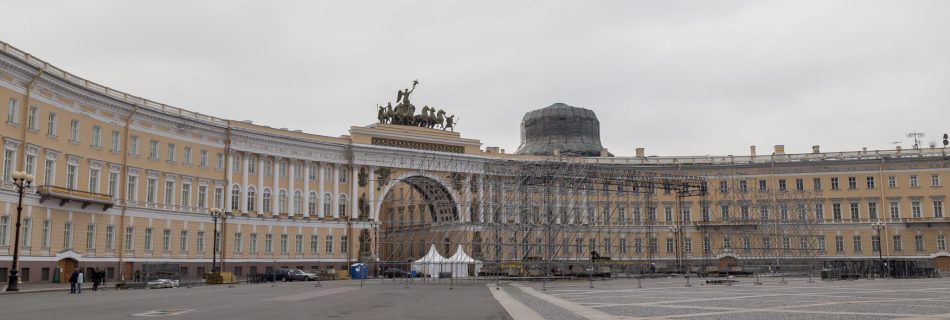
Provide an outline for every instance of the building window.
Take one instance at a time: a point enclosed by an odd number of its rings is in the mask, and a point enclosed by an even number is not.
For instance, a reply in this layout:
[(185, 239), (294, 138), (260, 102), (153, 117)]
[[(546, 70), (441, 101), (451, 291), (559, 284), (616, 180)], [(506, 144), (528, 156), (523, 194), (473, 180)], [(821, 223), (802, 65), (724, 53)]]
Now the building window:
[(853, 203), (849, 203), (850, 211), (850, 218), (854, 220), (856, 220), (860, 219), (859, 214), (859, 204), (855, 202), (851, 202)]
[(782, 191), (787, 191), (787, 187), (786, 180), (784, 179), (779, 179), (778, 183), (779, 185), (779, 190)]
[(230, 169), (234, 172), (240, 172), (242, 168), (241, 165), (241, 159), (240, 155), (235, 155), (231, 157), (232, 161)]
[(940, 251), (946, 251), (947, 249), (946, 241), (946, 237), (943, 235), (938, 235), (937, 238), (937, 249)]
[(831, 189), (834, 190), (838, 190), (840, 189), (839, 185), (839, 181), (837, 177), (832, 177), (831, 180)]
[(76, 142), (80, 140), (78, 140), (79, 134), (79, 121), (77, 120), (71, 120), (70, 123), (70, 141)]
[(894, 251), (902, 251), (902, 240), (900, 235), (896, 235), (894, 236), (893, 237), (893, 245)]
[(154, 160), (158, 160), (159, 145), (158, 141), (154, 140), (150, 140), (150, 148), (149, 159)]
[(179, 252), (183, 253), (188, 252), (188, 231), (186, 230), (181, 230), (180, 233), (179, 248)]
[(861, 236), (853, 236), (853, 251), (856, 253), (860, 253), (862, 250), (862, 241)]
[(114, 250), (114, 234), (115, 230), (114, 225), (107, 225), (106, 227), (105, 242), (106, 250), (110, 250), (108, 251)]
[(820, 221), (824, 219), (823, 214), (823, 204), (819, 203), (817, 204), (815, 204), (815, 218)]
[(32, 175), (36, 175), (35, 169), (36, 163), (36, 156), (31, 154), (27, 154), (25, 161), (25, 172)]
[(248, 173), (253, 174), (257, 172), (257, 158), (253, 157), (247, 157)]
[(931, 177), (931, 185), (934, 186), (940, 186), (940, 178), (939, 174), (932, 174)]
[(888, 179), (888, 187), (891, 188), (896, 188), (897, 186), (897, 181), (895, 176), (889, 176)]
[(8, 116), (7, 122), (9, 123), (16, 124), (18, 123), (17, 118), (18, 100), (14, 99), (15, 98), (11, 98), (9, 99), (8, 108), (8, 113), (7, 118)]
[(182, 184), (181, 194), (181, 198), (180, 202), (181, 206), (185, 207), (189, 207), (190, 205), (190, 198), (191, 184), (185, 183)]
[(796, 185), (796, 190), (799, 191), (803, 191), (804, 189), (804, 184), (803, 179), (799, 178), (798, 177), (795, 181)]
[(95, 168), (90, 168), (89, 173), (89, 178), (88, 191), (96, 193), (98, 193), (99, 189), (99, 169)]
[(200, 150), (199, 157), (199, 163), (200, 167), (207, 167), (207, 151), (205, 150)]
[(166, 229), (164, 230), (163, 231), (162, 239), (163, 247), (163, 251), (167, 252), (171, 250), (171, 230), (167, 229)]
[(925, 249), (923, 237), (922, 235), (916, 235), (915, 238), (915, 247), (916, 251), (924, 251)]
[(835, 248), (836, 252), (841, 253), (845, 252), (844, 251), (844, 247), (843, 236), (836, 236), (835, 239)]
[(848, 177), (848, 186), (849, 190), (852, 190), (857, 189), (856, 178), (857, 177)]
[(911, 205), (912, 213), (912, 217), (915, 218), (920, 218), (922, 215), (922, 213), (920, 201), (912, 201)]
[(174, 188), (175, 182), (173, 181), (166, 181), (164, 195), (164, 204), (167, 205), (174, 205)]
[(170, 162), (174, 163), (176, 160), (176, 148), (175, 144), (168, 143), (167, 148), (167, 161)]
[(899, 219), (900, 216), (899, 203), (898, 201), (891, 201), (890, 204), (890, 218), (893, 219)]
[(833, 212), (833, 219), (836, 220), (841, 220), (842, 218), (842, 212), (841, 204), (839, 203), (834, 203), (832, 204)]
[(223, 188), (219, 187), (215, 187), (214, 192), (214, 199), (213, 206), (217, 208), (219, 208), (223, 207), (223, 192), (224, 194)]
[(144, 243), (144, 250), (147, 251), (152, 251), (152, 241), (153, 229), (151, 228), (146, 228), (145, 230)]
[(277, 213), (287, 213), (287, 199), (287, 194), (285, 190), (280, 190), (278, 193), (278, 209)]
[(233, 252), (239, 254), (242, 252), (242, 233), (238, 232), (236, 232), (235, 234), (234, 232), (233, 245)]
[(726, 181), (719, 181), (719, 192), (722, 193), (727, 193), (728, 191), (728, 182)]
[(112, 137), (111, 144), (111, 149), (109, 149), (113, 152), (119, 152), (120, 150), (120, 141), (119, 137), (120, 135), (119, 131), (112, 131), (111, 134), (111, 139)]
[(817, 236), (817, 247), (819, 251), (826, 251), (825, 236), (821, 235), (823, 236)]
[(308, 203), (308, 214), (311, 215), (316, 215), (316, 203), (317, 195), (314, 191), (309, 194)]
[(303, 252), (303, 236), (302, 234), (298, 234), (296, 235), (295, 236), (295, 253), (300, 254), (304, 253)]
[(944, 216), (943, 209), (943, 201), (933, 201), (933, 207), (934, 217), (941, 218)]
[(206, 202), (207, 194), (207, 186), (203, 185), (199, 185), (198, 191), (198, 195), (197, 204), (199, 208), (205, 208), (207, 204)]
[(880, 236), (876, 235), (874, 236), (872, 236), (872, 252), (880, 252), (881, 249)]
[(329, 192), (324, 195), (323, 202), (323, 214), (326, 215), (331, 213), (331, 204), (332, 198)]
[(38, 130), (37, 125), (38, 108), (34, 106), (29, 107), (28, 116), (28, 129), (33, 130)]
[(347, 196), (344, 194), (340, 194), (338, 202), (339, 210), (338, 212), (340, 216), (346, 216), (347, 208), (346, 199), (347, 201)]
[(874, 189), (875, 187), (875, 182), (874, 177), (870, 176), (868, 177), (866, 177), (866, 182), (868, 190), (869, 189)]
[(248, 188), (247, 203), (246, 202), (247, 211), (256, 211), (255, 204), (256, 206), (256, 190), (253, 186), (249, 186)]
[(10, 221), (10, 216), (4, 215), (0, 217), (0, 246), (9, 246), (8, 242), (8, 238)]
[(9, 149), (4, 149), (3, 181), (12, 181), (12, 173), (15, 168), (16, 151)]
[(265, 234), (265, 253), (272, 253), (273, 251), (272, 247), (273, 241), (273, 234), (267, 233), (269, 234)]
[(93, 126), (92, 131), (92, 147), (97, 148), (101, 148), (101, 127), (97, 126)]
[(47, 132), (48, 136), (53, 137), (55, 137), (57, 132), (56, 127), (57, 118), (56, 113), (50, 112), (48, 116), (48, 128)]
[(330, 254), (334, 253), (333, 252), (333, 237), (332, 235), (328, 235), (326, 236), (325, 245), (325, 253)]
[(239, 205), (240, 207), (240, 187), (236, 184), (232, 186), (231, 199), (231, 207), (232, 211), (238, 211), (240, 210)]
[(919, 181), (917, 176), (915, 175), (911, 175), (910, 178), (910, 187), (914, 188), (915, 187), (919, 187)]
[(293, 213), (296, 214), (302, 214), (302, 193), (298, 190), (294, 192), (293, 205)]
[(133, 251), (134, 249), (134, 227), (130, 226), (126, 228), (124, 244), (124, 250), (129, 251)]
[(117, 194), (118, 178), (118, 172), (111, 172), (110, 170), (109, 175), (109, 179), (108, 194), (114, 198), (115, 198)]
[(318, 254), (318, 234), (314, 234), (310, 236), (310, 252), (313, 256), (314, 255)]
[(339, 173), (340, 171), (339, 183), (347, 183), (347, 178), (349, 170), (346, 168), (340, 168)]
[(813, 189), (817, 191), (818, 190), (822, 190), (821, 178), (813, 178)]
[(198, 231), (196, 237), (196, 248), (197, 252), (204, 252), (205, 250), (205, 232), (203, 231)]
[(191, 165), (192, 163), (191, 159), (192, 157), (192, 151), (191, 147), (187, 146), (186, 145), (183, 149), (183, 163), (186, 165)]
[(223, 154), (219, 153), (217, 153), (216, 156), (216, 169), (221, 170), (223, 170), (224, 162), (224, 158)]
[(67, 165), (67, 183), (66, 185), (67, 189), (71, 189), (72, 190), (76, 189), (76, 185), (77, 167), (76, 165)]
[(258, 250), (257, 243), (258, 237), (256, 233), (251, 233), (249, 237), (249, 252), (252, 254), (257, 254)]
[(263, 200), (263, 205), (262, 212), (271, 212), (271, 190), (268, 188), (264, 188), (262, 196)]

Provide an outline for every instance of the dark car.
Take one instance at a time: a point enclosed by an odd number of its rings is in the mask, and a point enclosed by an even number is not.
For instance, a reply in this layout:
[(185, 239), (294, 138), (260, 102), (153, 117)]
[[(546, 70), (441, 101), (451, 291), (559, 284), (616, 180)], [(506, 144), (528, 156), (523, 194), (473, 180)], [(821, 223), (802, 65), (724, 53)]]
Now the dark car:
[(407, 273), (403, 270), (398, 268), (389, 268), (384, 271), (383, 272), (382, 274), (384, 278), (397, 278), (406, 277)]
[(276, 272), (273, 270), (267, 271), (264, 275), (264, 281), (272, 282), (277, 281), (295, 281), (295, 272), (291, 269), (277, 269)]

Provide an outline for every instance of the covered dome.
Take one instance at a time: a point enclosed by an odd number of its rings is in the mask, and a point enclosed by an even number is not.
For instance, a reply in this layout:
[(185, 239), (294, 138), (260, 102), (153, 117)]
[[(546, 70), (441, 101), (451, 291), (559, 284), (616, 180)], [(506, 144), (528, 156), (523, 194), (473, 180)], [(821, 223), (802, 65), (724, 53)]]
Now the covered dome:
[(599, 122), (594, 112), (588, 109), (575, 107), (562, 103), (555, 103), (553, 105), (526, 113), (521, 124), (521, 143), (516, 154), (545, 155), (554, 155), (556, 149), (562, 154), (584, 156), (600, 156), (603, 148), (601, 144), (599, 133)]

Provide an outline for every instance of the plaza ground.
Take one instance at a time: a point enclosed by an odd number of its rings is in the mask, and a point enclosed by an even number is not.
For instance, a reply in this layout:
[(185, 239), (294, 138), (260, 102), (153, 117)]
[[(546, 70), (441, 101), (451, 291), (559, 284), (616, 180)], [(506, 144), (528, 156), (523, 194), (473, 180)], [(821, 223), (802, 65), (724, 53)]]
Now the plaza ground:
[(203, 286), (188, 288), (91, 292), (88, 288), (82, 295), (72, 295), (62, 291), (0, 295), (0, 309), (4, 319), (128, 319), (168, 312), (164, 319), (317, 319), (329, 318), (350, 319), (683, 319), (950, 319), (950, 279), (937, 278), (837, 281), (809, 283), (807, 278), (789, 278), (785, 284), (778, 278), (762, 278), (760, 286), (751, 278), (738, 278), (739, 282), (731, 286), (706, 285), (703, 279), (692, 279), (688, 288), (684, 278), (643, 279), (638, 289), (636, 279), (616, 279), (604, 281), (503, 282), (496, 286), (493, 282), (420, 283), (415, 281), (409, 288), (402, 282), (367, 280), (362, 288), (359, 281), (329, 281), (316, 288), (314, 282), (263, 284), (243, 284), (233, 286)]

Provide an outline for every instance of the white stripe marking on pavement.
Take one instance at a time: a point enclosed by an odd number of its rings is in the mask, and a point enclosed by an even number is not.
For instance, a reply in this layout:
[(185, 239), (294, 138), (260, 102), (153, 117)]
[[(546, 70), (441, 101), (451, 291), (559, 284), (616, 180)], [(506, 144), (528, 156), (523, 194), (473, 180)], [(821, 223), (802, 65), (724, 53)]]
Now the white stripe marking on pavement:
[(292, 302), (305, 300), (328, 295), (333, 294), (346, 292), (358, 289), (354, 287), (340, 287), (338, 288), (333, 288), (291, 295), (277, 297), (273, 298), (266, 299), (263, 301), (288, 301)]
[(496, 290), (493, 284), (489, 283), (488, 288), (492, 294), (496, 301), (498, 301), (510, 316), (515, 320), (544, 320), (537, 312), (518, 301), (512, 297), (503, 290)]

